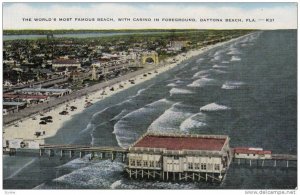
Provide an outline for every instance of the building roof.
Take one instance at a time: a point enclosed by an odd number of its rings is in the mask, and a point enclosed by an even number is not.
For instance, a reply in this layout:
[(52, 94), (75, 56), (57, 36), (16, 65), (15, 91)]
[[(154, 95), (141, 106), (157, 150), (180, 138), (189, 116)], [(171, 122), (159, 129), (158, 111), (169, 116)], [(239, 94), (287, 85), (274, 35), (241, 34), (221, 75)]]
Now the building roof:
[(70, 89), (66, 88), (67, 89), (53, 88), (24, 88), (16, 91), (21, 92), (47, 92), (58, 93), (62, 93), (70, 91)]
[(258, 148), (250, 148), (240, 147), (236, 147), (238, 148), (234, 148), (234, 152), (236, 153), (243, 154), (270, 154), (273, 152), (269, 150), (263, 150), (262, 148), (256, 149)]
[(80, 64), (78, 60), (74, 59), (55, 59), (54, 61), (53, 59), (53, 64)]
[(26, 102), (3, 102), (3, 106), (22, 106), (26, 104)]
[(190, 135), (145, 135), (145, 136), (136, 142), (132, 147), (156, 148), (163, 148), (169, 150), (202, 150), (221, 151), (226, 141), (227, 137), (228, 136), (212, 136)]

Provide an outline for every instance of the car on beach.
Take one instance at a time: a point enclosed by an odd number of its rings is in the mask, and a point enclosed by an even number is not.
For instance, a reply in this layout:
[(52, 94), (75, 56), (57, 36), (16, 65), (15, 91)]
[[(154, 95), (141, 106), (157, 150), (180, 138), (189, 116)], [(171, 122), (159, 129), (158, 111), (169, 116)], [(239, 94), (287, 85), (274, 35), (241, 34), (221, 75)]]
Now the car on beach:
[(58, 114), (62, 115), (67, 115), (69, 113), (67, 111), (63, 111)]

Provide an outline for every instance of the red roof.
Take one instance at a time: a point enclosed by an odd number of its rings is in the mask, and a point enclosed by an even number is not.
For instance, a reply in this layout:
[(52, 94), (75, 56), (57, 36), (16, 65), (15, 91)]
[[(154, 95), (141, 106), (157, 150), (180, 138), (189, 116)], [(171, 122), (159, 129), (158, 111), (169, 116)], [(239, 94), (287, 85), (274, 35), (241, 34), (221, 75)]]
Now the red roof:
[(273, 151), (267, 150), (255, 150), (248, 148), (234, 148), (234, 152), (236, 153), (247, 154), (271, 154), (272, 152)]
[(182, 149), (191, 150), (213, 150), (220, 151), (222, 148), (226, 140), (226, 138), (218, 138), (206, 137), (178, 136), (156, 135), (147, 135), (144, 137), (136, 143), (133, 147), (138, 147), (159, 148), (164, 148), (168, 150), (184, 150)]

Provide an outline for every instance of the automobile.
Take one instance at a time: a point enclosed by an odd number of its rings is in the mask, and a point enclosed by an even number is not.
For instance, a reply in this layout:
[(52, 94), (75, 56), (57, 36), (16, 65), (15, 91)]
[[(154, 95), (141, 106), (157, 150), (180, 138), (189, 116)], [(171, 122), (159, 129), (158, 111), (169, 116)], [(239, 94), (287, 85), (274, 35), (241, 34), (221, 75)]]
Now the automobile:
[(48, 123), (46, 121), (42, 121), (38, 123), (41, 125), (46, 125)]
[(63, 111), (58, 114), (62, 115), (67, 115), (69, 113), (67, 111)]

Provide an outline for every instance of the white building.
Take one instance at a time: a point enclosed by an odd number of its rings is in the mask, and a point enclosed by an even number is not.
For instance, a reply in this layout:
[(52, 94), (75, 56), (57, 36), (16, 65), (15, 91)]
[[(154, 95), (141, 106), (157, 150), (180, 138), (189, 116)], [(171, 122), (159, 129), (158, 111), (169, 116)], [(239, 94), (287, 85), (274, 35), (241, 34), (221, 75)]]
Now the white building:
[(130, 177), (147, 176), (152, 178), (159, 177), (164, 180), (168, 180), (171, 176), (174, 179), (185, 180), (189, 179), (196, 180), (211, 180), (220, 181), (228, 168), (231, 160), (231, 154), (229, 146), (229, 140), (228, 136), (216, 135), (179, 135), (175, 134), (171, 135), (146, 134), (136, 142), (129, 148), (127, 173), (128, 172)]
[(239, 159), (271, 159), (272, 157), (272, 152), (268, 150), (263, 150), (263, 148), (251, 148), (237, 147), (239, 148), (234, 148), (234, 158)]

